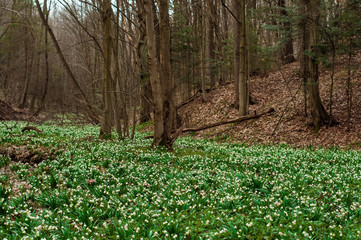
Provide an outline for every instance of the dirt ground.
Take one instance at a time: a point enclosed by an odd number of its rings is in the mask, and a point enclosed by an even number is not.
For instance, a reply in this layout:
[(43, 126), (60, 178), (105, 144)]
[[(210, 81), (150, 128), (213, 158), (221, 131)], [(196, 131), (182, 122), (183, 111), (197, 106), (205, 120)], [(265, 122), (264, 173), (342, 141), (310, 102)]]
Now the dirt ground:
[[(260, 143), (265, 144), (274, 144), (285, 143), (297, 147), (314, 146), (352, 148), (361, 149), (361, 69), (357, 66), (361, 61), (361, 51), (352, 63), (356, 66), (352, 72), (352, 116), (349, 123), (347, 119), (346, 88), (347, 72), (346, 58), (339, 58), (336, 63), (334, 79), (333, 103), (332, 112), (339, 124), (331, 127), (327, 126), (322, 127), (318, 133), (314, 133), (312, 126), (310, 112), (305, 115), (305, 109), (303, 89), (303, 81), (299, 76), (299, 63), (285, 65), (263, 77), (259, 76), (251, 77), (250, 84), (251, 98), (256, 103), (250, 106), (250, 113), (259, 112), (272, 107), (276, 110), (274, 114), (237, 124), (231, 124), (196, 132), (194, 136), (202, 138), (214, 137), (221, 140), (242, 142), (250, 144)], [(208, 93), (209, 101), (205, 102), (199, 97), (178, 110), (183, 120), (187, 123), (187, 127), (193, 127), (224, 120), (238, 117), (237, 109), (232, 107), (235, 98), (234, 83), (230, 83), (224, 86), (220, 86)], [(330, 102), (331, 69), (320, 69), (320, 90), (323, 103), (329, 113)]]

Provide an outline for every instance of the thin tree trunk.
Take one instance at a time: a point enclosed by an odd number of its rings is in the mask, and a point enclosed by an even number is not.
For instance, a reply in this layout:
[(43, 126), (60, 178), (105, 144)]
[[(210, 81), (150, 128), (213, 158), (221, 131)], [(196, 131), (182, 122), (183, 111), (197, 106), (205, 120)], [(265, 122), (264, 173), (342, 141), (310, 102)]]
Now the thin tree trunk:
[(201, 70), (200, 68), (201, 76), (201, 84), (202, 94), (202, 98), (204, 102), (208, 101), (206, 90), (205, 73), (205, 45), (204, 47), (205, 39), (204, 34), (205, 18), (203, 8), (204, 8), (203, 3), (200, 8), (199, 21), (200, 19), (199, 27), (200, 25), (199, 33), (200, 31), (200, 56)]
[(141, 106), (140, 113), (140, 123), (144, 123), (151, 120), (150, 112), (151, 114), (151, 88), (149, 80), (149, 73), (146, 61), (145, 62), (146, 56), (145, 50), (146, 38), (146, 28), (144, 16), (144, 6), (140, 0), (137, 0), (137, 11), (138, 21), (140, 26), (139, 33), (139, 38), (136, 49), (137, 53), (137, 68), (140, 80), (140, 86), (141, 90), (140, 97), (140, 102)]
[[(48, 31), (46, 27), (45, 26), (44, 37), (44, 41), (45, 47), (44, 45), (45, 51), (44, 57), (45, 63), (45, 79), (44, 88), (41, 97), (40, 101), (40, 105), (35, 114), (36, 115), (44, 108), (45, 104), (45, 100), (48, 92), (49, 78), (49, 58), (48, 53), (49, 49), (48, 44)], [(50, 7), (48, 10), (47, 4), (47, 0), (45, 0), (44, 3), (43, 10), (44, 8), (43, 12), (45, 12), (45, 16), (47, 24), (48, 24), (49, 15)]]
[(113, 97), (112, 95), (113, 103), (114, 119), (116, 130), (118, 135), (118, 139), (122, 139), (123, 137), (122, 126), (121, 127), (120, 114), (118, 100), (119, 99), (117, 91), (117, 84), (120, 80), (120, 72), (118, 58), (119, 60), (119, 16), (120, 18), (119, 0), (117, 0), (117, 3), (116, 8), (117, 6), (116, 19), (115, 34), (115, 38), (113, 42), (113, 47), (114, 57), (113, 64), (116, 66), (112, 68), (115, 70), (114, 77), (112, 80), (112, 87)]
[(30, 81), (29, 70), (28, 61), (29, 49), (28, 42), (29, 44), (28, 34), (28, 30), (26, 25), (25, 27), (25, 31), (24, 48), (25, 53), (24, 74), (24, 78), (25, 80), (24, 87), (19, 104), (20, 109), (21, 108), (24, 108), (25, 106), (26, 101), (29, 88)]
[(249, 99), (247, 81), (248, 81), (247, 72), (247, 59), (248, 53), (246, 45), (247, 44), (246, 37), (246, 27), (247, 29), (246, 22), (246, 15), (245, 0), (241, 0), (240, 9), (241, 30), (240, 37), (240, 70), (239, 91), (239, 113), (241, 116), (245, 116), (248, 112), (248, 107)]
[(103, 26), (103, 45), (104, 51), (103, 49), (104, 54), (103, 85), (103, 111), (99, 136), (100, 139), (105, 139), (111, 137), (111, 132), (113, 116), (112, 97), (111, 89), (112, 89), (111, 64), (112, 55), (111, 46), (112, 46), (111, 19), (112, 14), (111, 1), (109, 0), (103, 0), (102, 10)]
[(286, 43), (284, 47), (282, 56), (284, 64), (285, 63), (290, 63), (295, 61), (293, 50), (293, 41), (291, 31), (291, 24), (289, 20), (288, 19), (288, 13), (286, 9), (286, 4), (285, 0), (279, 0), (279, 5), (281, 8), (281, 15), (286, 19), (283, 23), (283, 25), (285, 33)]
[(215, 55), (215, 51), (214, 30), (214, 4), (213, 0), (208, 0), (206, 1), (207, 7), (207, 25), (206, 56), (206, 73), (211, 87), (214, 87), (215, 85), (214, 69), (213, 68)]
[[(40, 63), (41, 51), (38, 51), (37, 55), (36, 53), (36, 57), (34, 65), (34, 81), (31, 98), (30, 103), (30, 111), (33, 112), (35, 111), (37, 100), (39, 92), (39, 88), (40, 70)], [(40, 43), (36, 44), (39, 45), (40, 45)]]
[(349, 133), (350, 129), (352, 114), (352, 93), (351, 76), (351, 70), (352, 52), (352, 38), (349, 43), (348, 59), (347, 66), (347, 80), (346, 89), (347, 107), (347, 130)]
[(234, 16), (233, 20), (234, 36), (234, 52), (233, 50), (234, 56), (234, 73), (235, 85), (234, 83), (235, 91), (235, 100), (234, 104), (235, 108), (239, 108), (239, 80), (240, 66), (240, 54), (241, 32), (240, 11), (240, 0), (234, 0), (232, 1), (233, 5), (233, 10)]
[(146, 24), (147, 40), (149, 61), (150, 77), (151, 86), (152, 90), (154, 111), (154, 132), (153, 145), (158, 146), (162, 141), (162, 136), (164, 131), (163, 118), (163, 98), (161, 82), (158, 73), (159, 65), (157, 56), (156, 41), (156, 37), (154, 29), (155, 28), (154, 23), (154, 12), (153, 5), (151, 0), (144, 0), (144, 3), (146, 15)]

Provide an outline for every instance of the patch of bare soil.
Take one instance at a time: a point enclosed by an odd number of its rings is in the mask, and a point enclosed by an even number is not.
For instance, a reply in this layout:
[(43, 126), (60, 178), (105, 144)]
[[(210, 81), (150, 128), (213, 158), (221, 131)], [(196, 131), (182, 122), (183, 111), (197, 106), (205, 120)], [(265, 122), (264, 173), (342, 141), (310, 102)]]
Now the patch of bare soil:
[(14, 162), (29, 163), (27, 164), (34, 165), (40, 163), (45, 160), (56, 157), (54, 155), (54, 154), (47, 149), (42, 148), (30, 149), (25, 145), (21, 146), (4, 146), (0, 147), (0, 154), (7, 156)]
[[(332, 146), (361, 148), (361, 69), (357, 67), (352, 70), (352, 116), (348, 124), (347, 117), (346, 93), (347, 79), (347, 60), (345, 56), (337, 59), (334, 79), (333, 106), (332, 110), (334, 118), (340, 123), (334, 127), (324, 126), (316, 135), (311, 125), (312, 119), (308, 109), (306, 117), (303, 90), (303, 80), (299, 75), (299, 63), (294, 63), (282, 66), (277, 70), (271, 72), (265, 77), (256, 76), (251, 78), (250, 88), (252, 100), (256, 103), (250, 106), (250, 113), (260, 112), (271, 107), (275, 108), (275, 114), (263, 116), (259, 119), (251, 120), (237, 124), (229, 124), (197, 132), (194, 135), (201, 138), (220, 137), (232, 141), (236, 141), (251, 144), (274, 144), (285, 143), (296, 147), (315, 146), (328, 147)], [(184, 122), (188, 122), (187, 127), (194, 127), (239, 117), (237, 109), (231, 107), (235, 100), (234, 83), (223, 86), (220, 86), (208, 93), (209, 101), (204, 103), (199, 96), (178, 110)], [(320, 94), (325, 107), (329, 112), (330, 101), (331, 69), (320, 69)], [(359, 66), (361, 62), (361, 51), (353, 61), (353, 66)]]

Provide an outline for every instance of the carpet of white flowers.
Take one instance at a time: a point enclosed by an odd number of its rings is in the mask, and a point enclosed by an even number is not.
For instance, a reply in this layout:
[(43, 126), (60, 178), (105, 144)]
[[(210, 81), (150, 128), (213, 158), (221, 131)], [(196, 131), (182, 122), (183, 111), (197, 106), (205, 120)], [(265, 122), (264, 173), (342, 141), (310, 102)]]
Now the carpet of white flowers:
[(295, 149), (285, 146), (248, 146), (237, 144), (221, 144), (214, 141), (183, 138), (178, 139), (172, 153), (160, 148), (151, 149), (151, 140), (144, 139), (145, 134), (137, 133), (136, 140), (97, 140), (98, 128), (93, 126), (59, 126), (50, 124), (37, 126), (43, 133), (20, 133), (26, 123), (19, 123), (13, 129), (0, 125), (0, 146), (26, 146), (30, 149), (42, 148), (54, 153), (51, 158), (35, 165), (12, 161), (4, 155), (0, 155), (0, 239), (213, 239), (361, 239), (361, 151)]

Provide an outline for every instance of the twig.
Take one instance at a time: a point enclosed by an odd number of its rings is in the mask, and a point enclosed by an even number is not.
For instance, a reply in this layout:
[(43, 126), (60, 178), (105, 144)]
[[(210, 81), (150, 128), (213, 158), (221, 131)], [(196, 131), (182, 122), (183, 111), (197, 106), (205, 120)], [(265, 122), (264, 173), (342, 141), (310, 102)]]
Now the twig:
[(283, 117), (288, 108), (289, 104), (293, 101), (295, 97), (298, 93), (301, 88), (302, 88), (303, 84), (304, 83), (302, 83), (295, 93), (291, 98), (290, 101), (287, 102), (287, 104), (280, 117), (277, 124), (272, 133), (271, 136), (274, 136), (275, 133), (278, 128)]

